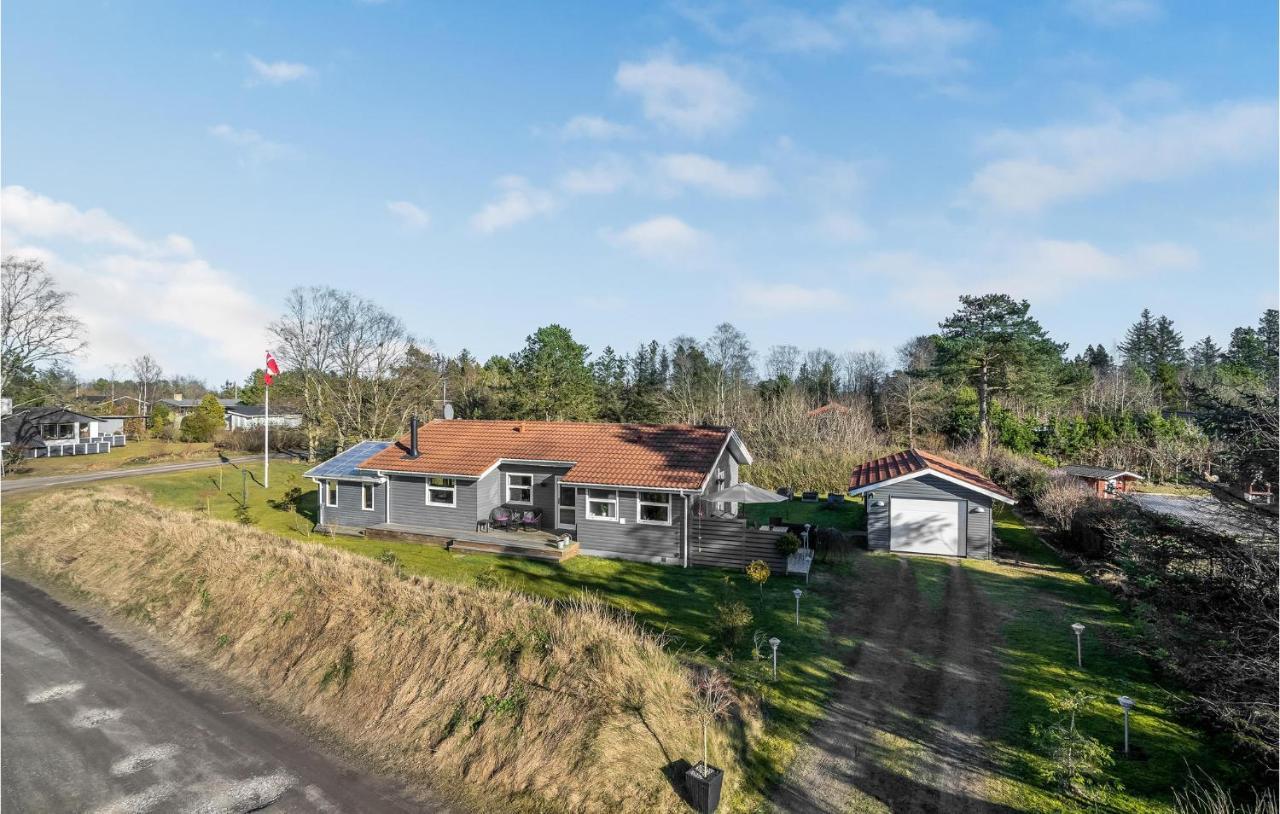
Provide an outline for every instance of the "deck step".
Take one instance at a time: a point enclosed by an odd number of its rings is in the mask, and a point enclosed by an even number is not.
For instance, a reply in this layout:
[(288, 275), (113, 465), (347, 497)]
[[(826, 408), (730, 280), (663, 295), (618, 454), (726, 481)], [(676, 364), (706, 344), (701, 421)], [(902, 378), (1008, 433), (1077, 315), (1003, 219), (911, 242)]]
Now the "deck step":
[(548, 546), (506, 545), (499, 543), (453, 540), (449, 546), (450, 551), (469, 553), (480, 553), (522, 557), (532, 559), (560, 562), (578, 555), (580, 546), (575, 542), (561, 549)]

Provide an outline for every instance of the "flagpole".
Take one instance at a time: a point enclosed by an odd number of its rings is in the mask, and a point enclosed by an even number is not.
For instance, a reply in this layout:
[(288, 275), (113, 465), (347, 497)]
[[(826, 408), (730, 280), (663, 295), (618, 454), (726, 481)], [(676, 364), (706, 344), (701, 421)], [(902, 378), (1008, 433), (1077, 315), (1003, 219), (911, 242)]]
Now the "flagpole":
[(264, 474), (263, 483), (264, 489), (269, 487), (269, 385), (264, 385)]

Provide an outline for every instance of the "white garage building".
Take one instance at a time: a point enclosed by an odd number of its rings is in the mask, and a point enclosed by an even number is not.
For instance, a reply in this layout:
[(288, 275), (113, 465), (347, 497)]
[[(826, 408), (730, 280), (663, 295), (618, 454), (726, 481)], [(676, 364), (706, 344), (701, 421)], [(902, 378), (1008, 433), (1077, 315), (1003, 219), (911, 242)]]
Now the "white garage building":
[(992, 509), (995, 500), (1012, 505), (1017, 500), (1004, 489), (975, 470), (934, 454), (913, 448), (860, 464), (851, 475), (849, 495), (864, 495), (867, 512), (868, 546), (872, 549), (906, 553), (989, 559), (992, 551)]

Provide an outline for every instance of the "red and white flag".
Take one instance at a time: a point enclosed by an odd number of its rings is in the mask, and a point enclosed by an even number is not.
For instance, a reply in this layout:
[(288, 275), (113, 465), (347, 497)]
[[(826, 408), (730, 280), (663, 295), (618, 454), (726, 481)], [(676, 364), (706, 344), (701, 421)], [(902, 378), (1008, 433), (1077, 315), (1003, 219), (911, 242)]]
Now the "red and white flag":
[(269, 387), (273, 382), (273, 377), (280, 374), (280, 370), (278, 364), (271, 352), (267, 350), (266, 355), (264, 378), (264, 384)]

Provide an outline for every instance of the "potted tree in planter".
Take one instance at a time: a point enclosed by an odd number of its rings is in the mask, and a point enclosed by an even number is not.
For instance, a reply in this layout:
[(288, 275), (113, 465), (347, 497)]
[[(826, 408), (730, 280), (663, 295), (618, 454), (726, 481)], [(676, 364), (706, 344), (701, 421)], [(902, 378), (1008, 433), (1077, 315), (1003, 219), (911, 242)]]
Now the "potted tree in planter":
[(692, 690), (692, 708), (702, 727), (702, 760), (686, 771), (686, 788), (695, 811), (705, 814), (714, 814), (718, 807), (723, 779), (723, 770), (708, 763), (707, 728), (716, 721), (725, 718), (733, 705), (735, 698), (728, 677), (719, 671), (711, 668), (701, 668), (696, 673)]

